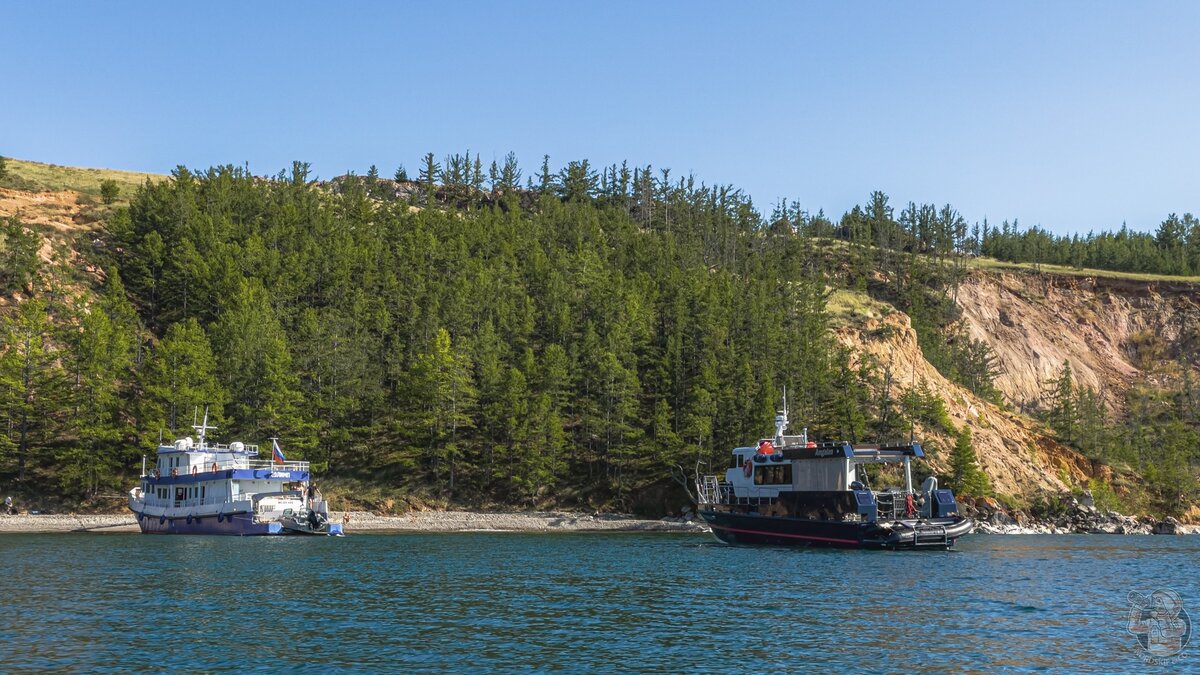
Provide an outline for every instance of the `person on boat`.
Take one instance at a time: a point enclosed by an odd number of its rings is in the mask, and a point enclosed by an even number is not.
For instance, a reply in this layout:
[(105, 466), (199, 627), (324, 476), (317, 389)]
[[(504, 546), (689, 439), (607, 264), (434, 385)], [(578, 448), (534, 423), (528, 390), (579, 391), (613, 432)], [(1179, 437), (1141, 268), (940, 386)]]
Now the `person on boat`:
[(307, 490), (305, 490), (305, 497), (309, 504), (315, 504), (321, 500), (320, 491), (316, 483), (310, 483)]

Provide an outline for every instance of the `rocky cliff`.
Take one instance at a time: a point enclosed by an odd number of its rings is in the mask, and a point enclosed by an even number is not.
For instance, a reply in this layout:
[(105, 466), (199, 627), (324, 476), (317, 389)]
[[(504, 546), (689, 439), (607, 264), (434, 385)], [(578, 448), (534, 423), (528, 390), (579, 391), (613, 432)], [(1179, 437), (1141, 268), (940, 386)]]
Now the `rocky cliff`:
[(1112, 412), (1121, 412), (1126, 391), (1135, 378), (1168, 360), (1195, 353), (1200, 322), (1200, 286), (1181, 282), (1143, 281), (1113, 277), (1092, 277), (1047, 274), (973, 273), (961, 287), (957, 299), (972, 338), (986, 342), (995, 352), (1001, 370), (995, 385), (1017, 410), (1039, 409), (1047, 382), (1060, 374), (1064, 362), (1070, 363), (1077, 384), (1094, 389)]
[[(1030, 414), (1044, 406), (1048, 382), (1061, 374), (1064, 361), (1071, 364), (1077, 385), (1093, 388), (1114, 415), (1122, 414), (1126, 392), (1138, 377), (1153, 376), (1167, 363), (1194, 361), (1200, 333), (1200, 286), (1184, 282), (975, 270), (961, 284), (956, 299), (970, 337), (986, 342), (995, 352), (1000, 373), (994, 382), (1008, 406), (1002, 407), (982, 399), (942, 376), (923, 356), (908, 316), (883, 302), (862, 299), (854, 305), (859, 316), (836, 330), (839, 342), (851, 348), (856, 360), (870, 355), (882, 366), (889, 366), (893, 385), (901, 391), (924, 383), (942, 395), (953, 424), (970, 426), (979, 461), (998, 493), (1028, 496), (1042, 491), (1058, 493), (1082, 486), (1092, 477), (1110, 478), (1108, 470), (1059, 442)], [(952, 438), (934, 428), (918, 432), (927, 440), (934, 468), (947, 473)]]

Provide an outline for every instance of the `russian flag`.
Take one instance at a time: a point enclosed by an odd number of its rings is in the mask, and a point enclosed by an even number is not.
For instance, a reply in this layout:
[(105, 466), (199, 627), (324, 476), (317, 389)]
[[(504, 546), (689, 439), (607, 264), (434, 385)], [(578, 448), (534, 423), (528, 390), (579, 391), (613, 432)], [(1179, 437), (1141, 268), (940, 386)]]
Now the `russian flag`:
[(286, 459), (278, 444), (277, 439), (272, 439), (272, 452), (274, 463), (281, 464), (285, 463)]

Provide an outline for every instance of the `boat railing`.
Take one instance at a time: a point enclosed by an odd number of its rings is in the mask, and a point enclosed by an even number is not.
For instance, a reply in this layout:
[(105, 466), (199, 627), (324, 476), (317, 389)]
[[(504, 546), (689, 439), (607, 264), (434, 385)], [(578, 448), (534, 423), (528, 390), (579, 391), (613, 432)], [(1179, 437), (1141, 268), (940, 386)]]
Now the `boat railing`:
[(212, 458), (207, 463), (197, 464), (197, 471), (202, 472), (214, 471), (214, 466), (216, 471), (258, 469), (274, 469), (282, 471), (309, 471), (310, 463), (306, 461), (287, 461), (283, 463), (276, 463), (271, 460), (253, 460), (243, 457), (239, 457), (231, 460), (220, 461)]
[(309, 471), (310, 463), (306, 461), (286, 461), (282, 463), (277, 463), (271, 460), (245, 460), (246, 466), (241, 468), (260, 469), (269, 468), (284, 471)]
[(698, 495), (698, 502), (703, 505), (744, 505), (748, 506), (768, 504), (778, 500), (779, 487), (765, 488), (741, 488), (742, 494), (736, 494), (731, 483), (720, 481), (717, 476), (709, 475), (696, 483)]

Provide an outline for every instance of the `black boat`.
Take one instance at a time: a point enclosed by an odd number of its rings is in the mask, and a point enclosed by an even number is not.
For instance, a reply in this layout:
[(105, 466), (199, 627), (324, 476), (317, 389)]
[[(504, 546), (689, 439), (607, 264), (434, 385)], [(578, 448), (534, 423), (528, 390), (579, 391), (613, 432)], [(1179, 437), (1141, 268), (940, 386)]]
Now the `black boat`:
[[(731, 464), (723, 479), (711, 474), (697, 481), (699, 512), (720, 540), (730, 544), (748, 544), (883, 549), (947, 549), (973, 529), (973, 521), (958, 514), (953, 491), (938, 488), (936, 478), (929, 477), (918, 490), (913, 490), (911, 461), (925, 457), (921, 444), (855, 446), (846, 442), (810, 442), (806, 430), (801, 436), (787, 436), (786, 398), (784, 409), (776, 418), (776, 437), (761, 440), (756, 447), (734, 448)], [(873, 491), (867, 484), (866, 472), (859, 469), (868, 464), (903, 464), (904, 487)]]

